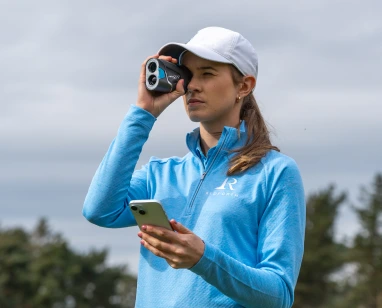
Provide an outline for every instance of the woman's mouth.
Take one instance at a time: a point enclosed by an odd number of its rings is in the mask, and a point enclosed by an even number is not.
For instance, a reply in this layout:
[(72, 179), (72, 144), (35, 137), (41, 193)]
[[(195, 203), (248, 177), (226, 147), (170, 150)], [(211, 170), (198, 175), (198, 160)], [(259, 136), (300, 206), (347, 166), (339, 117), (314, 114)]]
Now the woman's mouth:
[(190, 99), (187, 101), (187, 105), (190, 106), (195, 106), (201, 104), (205, 103), (204, 102), (200, 100), (196, 99)]

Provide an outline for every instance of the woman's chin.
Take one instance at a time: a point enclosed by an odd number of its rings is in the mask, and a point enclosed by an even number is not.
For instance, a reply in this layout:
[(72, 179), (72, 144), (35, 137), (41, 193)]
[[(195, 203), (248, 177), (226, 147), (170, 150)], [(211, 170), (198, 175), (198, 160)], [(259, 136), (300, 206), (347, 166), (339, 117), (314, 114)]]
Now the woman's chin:
[(196, 112), (188, 111), (187, 113), (189, 117), (192, 122), (202, 122), (204, 118), (201, 114), (199, 114)]

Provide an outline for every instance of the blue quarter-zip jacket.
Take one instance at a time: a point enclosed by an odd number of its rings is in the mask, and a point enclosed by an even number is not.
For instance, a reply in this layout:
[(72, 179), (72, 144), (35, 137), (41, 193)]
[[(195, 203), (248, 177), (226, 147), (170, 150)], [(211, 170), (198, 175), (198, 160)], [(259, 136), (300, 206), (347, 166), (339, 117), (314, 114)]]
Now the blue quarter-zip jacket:
[(182, 158), (174, 157), (163, 159), (152, 158), (141, 170), (134, 170), (143, 146), (147, 139), (156, 119), (148, 112), (133, 105), (123, 121), (116, 136), (93, 178), (83, 208), (83, 215), (92, 223), (105, 227), (116, 228), (137, 225), (128, 207), (129, 201), (135, 199), (157, 199), (161, 201), (170, 219), (174, 218), (205, 241), (205, 251), (198, 263), (189, 269), (172, 269), (166, 261), (142, 247), (139, 266), (136, 307), (151, 308), (172, 307), (191, 308), (214, 307), (292, 307), (293, 295), (302, 259), (305, 224), (305, 204), (303, 186), (298, 168), (292, 159), (276, 151), (271, 151), (257, 164), (245, 172), (227, 177), (229, 158), (234, 154), (230, 150), (243, 145), (246, 139), (245, 126), (241, 125), (239, 134), (236, 128), (225, 127), (217, 145), (208, 151), (205, 165), (198, 154), (199, 128), (187, 135), (187, 142), (190, 152)]

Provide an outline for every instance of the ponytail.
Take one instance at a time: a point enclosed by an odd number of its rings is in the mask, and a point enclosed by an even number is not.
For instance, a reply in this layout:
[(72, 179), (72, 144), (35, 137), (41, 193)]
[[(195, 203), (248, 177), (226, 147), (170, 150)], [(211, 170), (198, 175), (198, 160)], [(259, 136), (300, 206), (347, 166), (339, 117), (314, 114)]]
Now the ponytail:
[[(231, 151), (238, 153), (229, 162), (230, 167), (227, 172), (227, 175), (233, 175), (244, 171), (255, 165), (266, 155), (268, 151), (272, 150), (281, 151), (276, 147), (271, 144), (269, 131), (252, 92), (244, 98), (243, 101), (240, 113), (240, 119), (245, 121), (247, 135), (247, 139), (245, 145), (238, 149)], [(235, 84), (240, 83), (242, 76), (240, 72), (235, 68), (233, 66), (233, 79)]]

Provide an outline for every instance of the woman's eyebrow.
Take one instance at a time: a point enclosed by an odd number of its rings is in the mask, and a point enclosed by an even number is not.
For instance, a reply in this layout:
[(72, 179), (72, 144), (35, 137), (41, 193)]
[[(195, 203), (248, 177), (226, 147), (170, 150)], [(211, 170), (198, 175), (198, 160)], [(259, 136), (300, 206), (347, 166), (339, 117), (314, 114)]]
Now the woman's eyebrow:
[(217, 71), (217, 69), (211, 66), (202, 66), (204, 67), (199, 67), (196, 69), (201, 70), (205, 70), (210, 69), (216, 71)]

